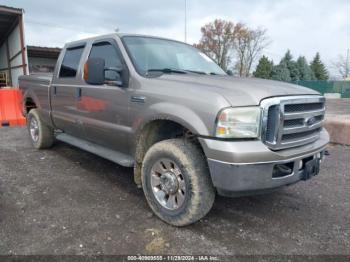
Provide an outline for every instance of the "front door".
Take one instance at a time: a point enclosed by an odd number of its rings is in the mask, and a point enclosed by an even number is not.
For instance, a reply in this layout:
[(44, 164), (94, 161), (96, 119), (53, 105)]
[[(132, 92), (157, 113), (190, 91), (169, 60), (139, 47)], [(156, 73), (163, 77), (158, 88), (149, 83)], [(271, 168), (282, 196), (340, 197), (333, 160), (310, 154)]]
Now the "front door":
[[(130, 99), (129, 88), (106, 84), (102, 85), (89, 85), (82, 79), (80, 103), (78, 107), (81, 113), (84, 128), (87, 139), (92, 142), (97, 144), (126, 154), (130, 153), (130, 148), (129, 143), (132, 129), (128, 125), (128, 107)], [(106, 39), (108, 40), (99, 40), (93, 43), (88, 58), (104, 58), (106, 68), (118, 68), (123, 67), (126, 73), (127, 67), (123, 61), (122, 56), (115, 41)], [(117, 77), (116, 72), (112, 71), (105, 71), (105, 80), (113, 82)]]

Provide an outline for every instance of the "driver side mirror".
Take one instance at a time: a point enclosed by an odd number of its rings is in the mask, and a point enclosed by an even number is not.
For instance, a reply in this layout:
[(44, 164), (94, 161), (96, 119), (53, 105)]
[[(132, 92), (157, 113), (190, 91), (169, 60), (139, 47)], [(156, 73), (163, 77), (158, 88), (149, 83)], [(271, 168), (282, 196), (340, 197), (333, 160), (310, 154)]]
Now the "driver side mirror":
[[(95, 85), (100, 85), (107, 84), (111, 85), (122, 86), (123, 84), (122, 80), (121, 79), (121, 74), (123, 70), (123, 67), (110, 67), (106, 68), (105, 65), (105, 60), (102, 58), (89, 58), (85, 64), (84, 67), (84, 79), (88, 84)], [(112, 78), (106, 77), (106, 72), (108, 77), (108, 75), (113, 75), (114, 77)]]
[(93, 85), (101, 85), (105, 83), (105, 60), (101, 58), (89, 58), (85, 64), (84, 67), (84, 78), (87, 83)]
[(227, 70), (226, 74), (227, 72), (227, 75), (232, 76), (233, 76), (233, 71), (231, 70)]

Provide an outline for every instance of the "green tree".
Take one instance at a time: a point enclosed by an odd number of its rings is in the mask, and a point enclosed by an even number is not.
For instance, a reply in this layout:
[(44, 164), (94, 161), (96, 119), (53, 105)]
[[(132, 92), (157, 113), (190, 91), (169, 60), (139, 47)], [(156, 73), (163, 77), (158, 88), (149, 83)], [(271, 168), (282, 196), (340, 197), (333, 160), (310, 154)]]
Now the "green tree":
[(293, 57), (290, 51), (291, 50), (288, 50), (283, 58), (282, 57), (281, 63), (285, 63), (290, 73), (291, 82), (292, 81), (296, 81), (300, 80), (300, 74), (299, 69), (297, 64), (293, 59)]
[(325, 65), (323, 63), (320, 58), (320, 54), (317, 52), (315, 57), (311, 63), (311, 65), (310, 66), (315, 76), (316, 80), (328, 80), (329, 76), (328, 72)]
[(280, 81), (287, 81), (287, 82), (291, 81), (291, 75), (287, 65), (286, 62), (282, 60), (279, 64), (273, 67), (272, 74), (272, 79)]
[(253, 72), (254, 77), (266, 79), (270, 79), (272, 78), (273, 62), (269, 60), (266, 56), (262, 56), (264, 57), (260, 58), (259, 62), (256, 68), (255, 72)]
[(304, 56), (300, 56), (297, 60), (297, 64), (299, 72), (300, 80), (315, 80), (315, 78), (314, 74), (312, 70), (308, 64), (306, 59)]

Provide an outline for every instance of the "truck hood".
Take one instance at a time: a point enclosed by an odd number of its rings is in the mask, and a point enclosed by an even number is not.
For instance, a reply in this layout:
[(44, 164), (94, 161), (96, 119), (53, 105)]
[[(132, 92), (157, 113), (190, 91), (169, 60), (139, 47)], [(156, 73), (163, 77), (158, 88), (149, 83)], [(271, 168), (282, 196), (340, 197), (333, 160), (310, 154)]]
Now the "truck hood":
[(165, 82), (163, 85), (170, 86), (176, 90), (184, 92), (192, 91), (193, 92), (209, 93), (210, 94), (215, 93), (224, 97), (231, 106), (241, 106), (258, 105), (265, 98), (279, 96), (302, 95), (319, 95), (319, 93), (311, 89), (296, 85), (278, 81), (267, 80), (255, 78), (239, 78), (228, 76), (214, 76), (192, 75), (191, 74), (185, 75), (178, 75), (164, 75), (157, 79)]

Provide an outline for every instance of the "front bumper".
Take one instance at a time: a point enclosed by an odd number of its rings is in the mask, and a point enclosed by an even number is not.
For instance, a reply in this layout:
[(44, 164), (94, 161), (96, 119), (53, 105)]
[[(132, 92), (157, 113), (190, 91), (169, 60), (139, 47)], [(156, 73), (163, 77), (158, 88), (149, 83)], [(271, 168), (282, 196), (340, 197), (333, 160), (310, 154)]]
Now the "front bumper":
[[(313, 143), (299, 147), (277, 151), (272, 151), (260, 141), (243, 141), (231, 142), (200, 138), (200, 142), (208, 159), (208, 163), (213, 184), (220, 195), (233, 196), (249, 195), (272, 190), (287, 185), (295, 183), (305, 178), (305, 165), (301, 164), (324, 155), (323, 153), (329, 141), (329, 135), (324, 129), (320, 135), (319, 139)], [(275, 176), (276, 165), (286, 165), (290, 168), (290, 172), (282, 176), (281, 175)]]

